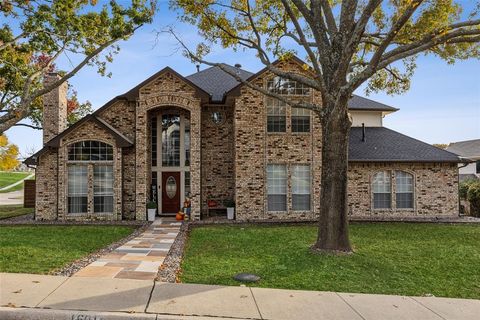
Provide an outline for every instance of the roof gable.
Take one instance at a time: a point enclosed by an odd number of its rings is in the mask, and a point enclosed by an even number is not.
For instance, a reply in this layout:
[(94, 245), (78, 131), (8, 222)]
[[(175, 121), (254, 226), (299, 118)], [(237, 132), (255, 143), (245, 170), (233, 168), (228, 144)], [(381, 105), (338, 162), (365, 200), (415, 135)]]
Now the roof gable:
[(451, 143), (447, 146), (446, 150), (454, 153), (464, 158), (468, 158), (471, 157), (473, 158), (480, 157), (480, 139), (476, 139), (474, 140), (461, 141), (457, 142)]

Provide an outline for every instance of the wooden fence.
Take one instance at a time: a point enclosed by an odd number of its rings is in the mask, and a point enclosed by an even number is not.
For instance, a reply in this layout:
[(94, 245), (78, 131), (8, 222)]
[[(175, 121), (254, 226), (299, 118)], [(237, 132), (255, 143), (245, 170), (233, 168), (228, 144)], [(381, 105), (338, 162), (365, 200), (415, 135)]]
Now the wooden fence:
[(36, 180), (24, 180), (24, 207), (27, 208), (34, 208), (35, 206), (36, 183)]

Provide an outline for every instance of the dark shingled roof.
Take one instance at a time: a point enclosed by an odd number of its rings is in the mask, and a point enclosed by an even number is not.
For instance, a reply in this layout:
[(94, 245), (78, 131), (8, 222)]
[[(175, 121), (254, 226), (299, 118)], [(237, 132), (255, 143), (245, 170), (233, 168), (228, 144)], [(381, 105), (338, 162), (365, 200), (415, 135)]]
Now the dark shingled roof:
[(362, 141), (362, 127), (352, 127), (350, 132), (349, 149), (349, 161), (354, 162), (461, 162), (462, 160), (456, 155), (452, 153), (394, 131), (384, 127), (365, 127), (365, 141)]
[[(213, 67), (210, 67), (186, 77), (187, 79), (210, 94), (213, 102), (219, 102), (223, 101), (224, 95), (239, 84), (237, 80), (229, 74), (224, 71), (217, 66)], [(222, 64), (222, 66), (230, 71), (235, 72), (240, 76), (242, 80), (246, 80), (254, 74), (238, 67), (236, 67), (226, 64)]]
[[(185, 78), (203, 90), (211, 95), (212, 102), (222, 102), (225, 94), (240, 84), (234, 77), (224, 71), (220, 67), (216, 66), (215, 67), (211, 67), (190, 75)], [(393, 112), (398, 110), (398, 109), (369, 99), (355, 95), (352, 98), (349, 102), (349, 109), (353, 110), (376, 111), (382, 111)], [(223, 67), (235, 72), (244, 80), (251, 78), (255, 74), (245, 70), (226, 64), (222, 64)]]
[(365, 98), (357, 95), (353, 95), (352, 99), (349, 100), (349, 109), (351, 110), (355, 110), (378, 111), (388, 111), (393, 112), (398, 111), (398, 109), (375, 101), (370, 99)]
[(446, 150), (456, 154), (462, 157), (463, 158), (475, 158), (480, 157), (480, 138), (475, 140), (462, 141), (458, 142), (450, 143), (446, 149)]

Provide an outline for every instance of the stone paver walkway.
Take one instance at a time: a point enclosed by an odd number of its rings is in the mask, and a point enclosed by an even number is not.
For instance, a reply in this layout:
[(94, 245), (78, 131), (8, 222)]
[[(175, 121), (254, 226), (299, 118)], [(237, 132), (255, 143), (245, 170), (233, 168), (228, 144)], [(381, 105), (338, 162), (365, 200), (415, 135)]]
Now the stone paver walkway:
[(180, 223), (170, 218), (161, 218), (154, 221), (152, 225), (144, 232), (139, 236), (129, 241), (108, 254), (101, 257), (73, 275), (75, 277), (115, 278), (141, 280), (152, 280), (156, 277), (157, 272), (174, 241), (179, 231)]

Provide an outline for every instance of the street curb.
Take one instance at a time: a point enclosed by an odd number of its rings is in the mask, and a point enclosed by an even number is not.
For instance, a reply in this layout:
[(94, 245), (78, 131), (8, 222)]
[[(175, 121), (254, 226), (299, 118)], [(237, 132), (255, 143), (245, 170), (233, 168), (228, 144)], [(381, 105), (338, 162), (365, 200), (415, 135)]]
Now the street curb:
[[(65, 320), (127, 320), (131, 319), (136, 320), (211, 320), (215, 319), (218, 320), (223, 318), (215, 317), (193, 316), (164, 315), (160, 314), (138, 313), (116, 312), (96, 312), (92, 311), (70, 310), (40, 309), (42, 308), (22, 308), (0, 307), (0, 319), (3, 320)], [(230, 320), (236, 320), (233, 318), (227, 318)]]

